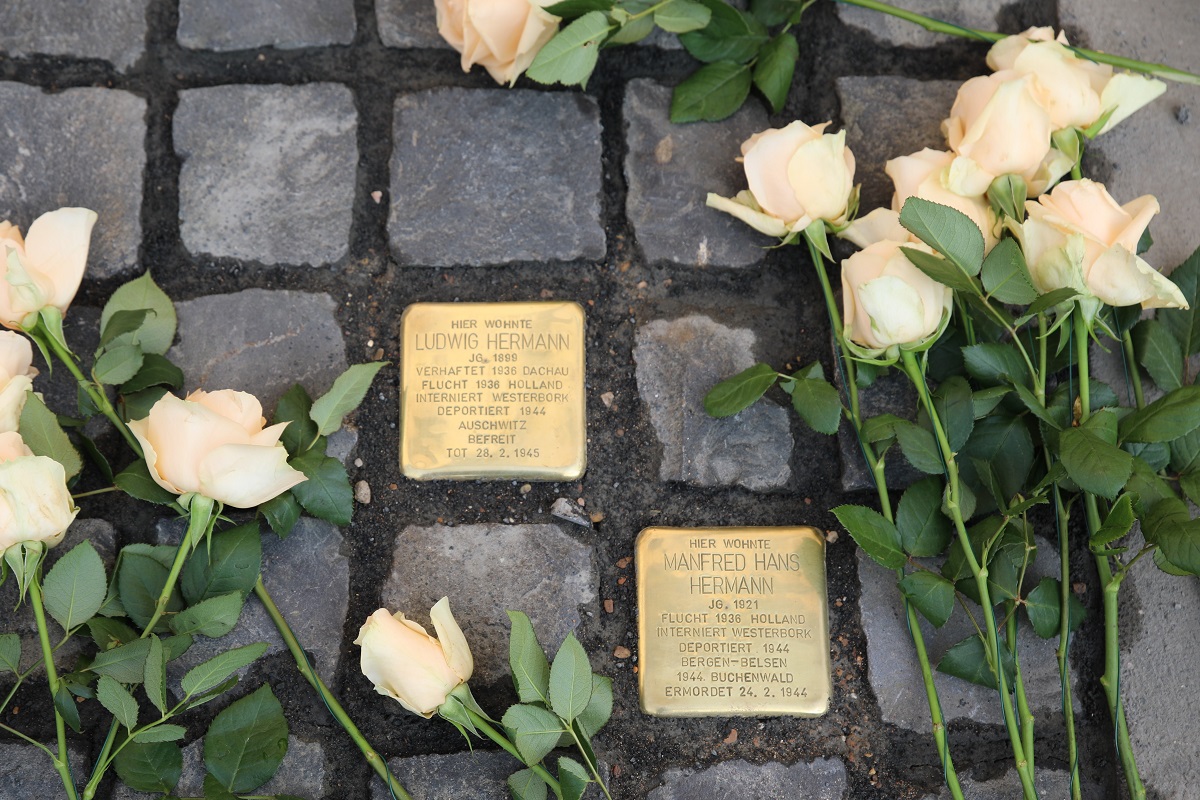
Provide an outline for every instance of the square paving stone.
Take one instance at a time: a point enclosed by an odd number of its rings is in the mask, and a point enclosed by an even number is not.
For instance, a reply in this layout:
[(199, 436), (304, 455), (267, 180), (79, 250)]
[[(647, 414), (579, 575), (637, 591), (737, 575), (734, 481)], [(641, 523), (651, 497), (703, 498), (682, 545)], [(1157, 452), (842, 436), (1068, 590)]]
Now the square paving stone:
[(99, 217), (92, 234), (87, 273), (92, 277), (111, 277), (136, 265), (142, 234), (140, 222), (143, 175), (146, 159), (144, 148), (146, 101), (127, 92), (117, 90), (78, 88), (49, 95), (36, 88), (14, 83), (0, 83), (0, 108), (4, 109), (4, 133), (0, 140), (0, 219), (8, 219), (26, 232), (30, 223), (43, 213), (65, 206), (82, 206), (98, 211)]
[(380, 37), (384, 45), (391, 47), (416, 48), (436, 48), (449, 49), (450, 45), (440, 36), (437, 30), (435, 7), (431, 0), (376, 0), (376, 16)]
[(671, 88), (642, 78), (629, 83), (624, 105), (628, 148), (624, 166), (628, 189), (626, 211), (646, 262), (668, 261), (685, 265), (739, 267), (759, 263), (774, 241), (731, 216), (706, 206), (706, 196), (710, 191), (730, 198), (746, 187), (745, 173), (736, 159), (741, 156), (740, 145), (753, 134), (769, 127), (766, 115), (757, 100), (748, 103), (730, 119), (721, 122), (679, 125), (669, 122)]
[(182, 163), (180, 178), (180, 215), (182, 240), (190, 252), (276, 264), (328, 264), (347, 255), (357, 166), (356, 115), (351, 90), (336, 84), (311, 84), (302, 86), (222, 86), (182, 91), (174, 120), (174, 145)]
[[(64, 786), (49, 757), (46, 753), (30, 744), (0, 742), (0, 798), (55, 798), (65, 796)], [(73, 743), (67, 745), (68, 759), (72, 774), (80, 786), (86, 780), (90, 765), (81, 748)], [(48, 740), (45, 745), (57, 754), (56, 743)], [(6, 725), (14, 722), (6, 719)]]
[(479, 681), (492, 682), (509, 674), (508, 641), (510, 622), (504, 609), (523, 611), (528, 615), (544, 649), (552, 656), (565, 638), (580, 622), (579, 606), (596, 602), (596, 592), (591, 547), (578, 542), (553, 525), (484, 525), (407, 527), (397, 536), (392, 569), (381, 590), (381, 603), (393, 613), (401, 611), (430, 630), (428, 611), (443, 595), (450, 598), (451, 608), (468, 641), (474, 657), (475, 675)]
[(516, 261), (599, 259), (605, 255), (605, 237), (601, 222), (601, 128), (596, 101), (578, 93), (496, 89), (474, 90), (451, 88), (401, 95), (395, 104), (394, 149), (391, 165), (391, 205), (388, 226), (393, 253), (401, 264), (438, 266), (498, 264)]
[[(919, 26), (896, 17), (859, 7), (838, 3), (837, 12), (842, 21), (851, 27), (866, 31), (887, 44), (896, 46), (929, 47), (957, 38), (949, 34), (933, 33)], [(997, 29), (997, 15), (1000, 5), (992, 0), (907, 0), (896, 5), (910, 11), (967, 27), (992, 31)]]
[(326, 45), (348, 44), (353, 40), (356, 28), (353, 0), (180, 0), (177, 41), (186, 48), (225, 51), (267, 46), (284, 49)]
[(101, 59), (110, 62), (119, 71), (125, 71), (143, 55), (147, 29), (146, 16), (149, 0), (106, 0), (102, 2), (79, 2), (75, 0), (5, 0), (0, 6), (0, 49), (15, 57), (42, 54)]
[(663, 785), (649, 793), (648, 800), (692, 800), (696, 798), (737, 798), (741, 800), (774, 800), (785, 797), (800, 798), (807, 800), (842, 800), (847, 786), (845, 766), (839, 759), (827, 758), (810, 762), (799, 762), (790, 766), (774, 762), (758, 765), (743, 760), (729, 761), (702, 770), (684, 769), (672, 769), (665, 772)]

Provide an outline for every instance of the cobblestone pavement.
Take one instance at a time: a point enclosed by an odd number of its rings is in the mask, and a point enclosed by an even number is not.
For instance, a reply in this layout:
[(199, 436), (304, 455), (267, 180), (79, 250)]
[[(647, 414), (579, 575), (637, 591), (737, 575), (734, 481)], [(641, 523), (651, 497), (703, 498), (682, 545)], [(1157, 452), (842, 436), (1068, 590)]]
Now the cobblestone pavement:
[[(421, 615), (435, 598), (450, 595), (477, 654), (476, 696), (496, 715), (515, 698), (506, 672), (506, 607), (527, 610), (550, 646), (574, 629), (617, 691), (613, 721), (596, 742), (618, 798), (938, 798), (941, 777), (893, 587), (844, 535), (827, 548), (834, 697), (824, 718), (649, 718), (638, 711), (633, 537), (646, 525), (810, 525), (835, 530), (830, 508), (864, 488), (850, 450), (805, 428), (770, 401), (730, 421), (706, 419), (697, 402), (714, 380), (754, 361), (832, 366), (817, 284), (797, 249), (766, 251), (763, 237), (704, 206), (704, 193), (742, 189), (734, 155), (749, 132), (796, 118), (842, 124), (857, 155), (865, 209), (889, 200), (882, 160), (939, 142), (938, 123), (958, 82), (985, 70), (984, 48), (824, 1), (805, 14), (798, 79), (783, 113), (771, 117), (756, 100), (725, 123), (672, 126), (666, 117), (670, 88), (693, 62), (666, 39), (605, 52), (587, 92), (548, 90), (523, 80), (511, 91), (458, 68), (458, 56), (437, 39), (429, 0), (7, 0), (0, 7), (0, 216), (22, 224), (61, 204), (99, 210), (88, 279), (68, 319), (69, 337), (94, 333), (99, 306), (117, 284), (147, 268), (180, 304), (180, 333), (172, 354), (196, 386), (257, 391), (269, 408), (294, 378), (320, 393), (349, 362), (397, 358), (399, 314), (413, 301), (576, 299), (587, 310), (588, 472), (578, 483), (410, 482), (397, 466), (397, 369), (385, 369), (356, 420), (357, 433), (334, 442), (353, 479), (370, 486), (347, 529), (311, 521), (265, 551), (266, 579), (320, 671), (414, 795), (426, 798), (501, 798), (510, 760), (487, 747), (472, 756), (446, 723), (422, 720), (377, 696), (358, 670), (354, 637), (363, 618), (383, 603)], [(1195, 798), (1200, 777), (1199, 587), (1143, 565), (1126, 593), (1123, 684), (1139, 759), (1154, 798)], [(1153, 191), (1163, 203), (1149, 260), (1169, 268), (1200, 244), (1200, 90), (1172, 85), (1166, 96), (1100, 141), (1084, 166), (1125, 199)], [(1016, 32), (1031, 24), (1064, 25), (1079, 43), (1200, 72), (1200, 18), (1192, 0), (1025, 0), (908, 0), (909, 7), (969, 25)], [(388, 795), (305, 686), (254, 600), (233, 637), (271, 643), (270, 655), (244, 678), (246, 690), (269, 680), (292, 723), (288, 762), (267, 791), (358, 800)], [(972, 798), (1018, 796), (994, 700), (949, 679), (942, 690), (952, 738)], [(1119, 798), (1097, 675), (1100, 626), (1089, 622), (1073, 645), (1087, 798)], [(1050, 653), (1029, 649), (1046, 667), (1030, 678), (1041, 719), (1039, 765), (1045, 798), (1064, 797), (1065, 762)], [(30, 746), (0, 737), (0, 798), (55, 797), (57, 776)], [(78, 523), (76, 535), (97, 535), (113, 548), (134, 541), (169, 541), (179, 530), (148, 515)], [(196, 745), (187, 752), (181, 793), (198, 793), (203, 769)], [(585, 510), (587, 527), (550, 513), (559, 498)], [(73, 739), (75, 767), (85, 768), (99, 741)], [(50, 398), (74, 399), (74, 388), (57, 372), (47, 386)], [(1085, 561), (1083, 601), (1095, 612), (1100, 601)], [(100, 499), (84, 505), (81, 517), (104, 518), (115, 507)], [(26, 722), (41, 706), (31, 696), (19, 712)], [(106, 783), (101, 797), (134, 797)]]

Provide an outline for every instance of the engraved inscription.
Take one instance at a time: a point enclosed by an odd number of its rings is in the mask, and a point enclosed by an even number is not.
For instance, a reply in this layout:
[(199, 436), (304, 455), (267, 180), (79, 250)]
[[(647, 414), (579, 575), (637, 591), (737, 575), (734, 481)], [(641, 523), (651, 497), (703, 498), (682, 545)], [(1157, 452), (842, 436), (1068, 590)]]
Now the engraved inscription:
[(649, 529), (641, 533), (637, 546), (640, 650), (639, 685), (643, 710), (651, 714), (668, 716), (789, 714), (813, 716), (826, 712), (830, 691), (827, 613), (823, 538), (812, 528)]
[(401, 469), (407, 476), (420, 479), (449, 478), (523, 478), (535, 480), (568, 480), (583, 474), (585, 455), (583, 313), (577, 303), (513, 303), (415, 304), (406, 310), (402, 326)]

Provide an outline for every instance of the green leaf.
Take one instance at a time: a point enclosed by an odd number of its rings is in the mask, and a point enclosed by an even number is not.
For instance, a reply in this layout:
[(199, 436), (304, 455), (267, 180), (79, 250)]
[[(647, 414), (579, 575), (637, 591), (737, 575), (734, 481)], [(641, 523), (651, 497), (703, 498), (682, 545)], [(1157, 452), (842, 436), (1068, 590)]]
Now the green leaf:
[(933, 395), (934, 403), (947, 435), (951, 450), (958, 451), (965, 445), (973, 429), (975, 420), (971, 389), (968, 383), (962, 377), (954, 376), (944, 381)]
[(103, 603), (107, 590), (107, 580), (103, 563), (90, 542), (84, 541), (62, 557), (46, 575), (43, 585), (45, 609), (67, 632), (89, 620), (98, 612)]
[(537, 639), (536, 634), (528, 617), (523, 612), (507, 610), (511, 625), (509, 652), (510, 664), (519, 699), (523, 702), (540, 702), (548, 704), (550, 667), (549, 662)]
[(1200, 428), (1200, 385), (1188, 385), (1170, 392), (1158, 400), (1125, 416), (1120, 422), (1120, 440), (1124, 442), (1169, 442)]
[(337, 460), (314, 450), (290, 461), (291, 466), (305, 474), (307, 479), (290, 490), (302, 507), (312, 515), (340, 526), (350, 525), (354, 507), (353, 492), (343, 465)]
[(566, 19), (573, 19), (592, 11), (607, 11), (614, 6), (616, 0), (562, 0), (562, 1), (545, 7), (544, 10), (553, 15)]
[(114, 474), (107, 458), (96, 445), (93, 439), (76, 430), (77, 439), (85, 456), (100, 470), (102, 479), (109, 485), (113, 482)]
[(96, 674), (109, 677), (123, 684), (134, 684), (144, 681), (145, 666), (151, 646), (150, 639), (139, 639), (129, 643), (97, 654), (88, 669)]
[(753, 72), (753, 83), (767, 99), (774, 113), (780, 112), (785, 104), (792, 82), (799, 53), (798, 43), (794, 36), (785, 32), (770, 40), (761, 50)]
[(536, 773), (529, 769), (523, 769), (508, 776), (507, 785), (515, 800), (546, 800), (548, 796), (548, 786)]
[(779, 377), (777, 371), (768, 364), (759, 363), (719, 383), (708, 392), (704, 400), (705, 411), (711, 416), (718, 418), (732, 416), (753, 404), (775, 384)]
[(1190, 307), (1186, 309), (1158, 309), (1156, 318), (1179, 343), (1185, 356), (1189, 356), (1200, 352), (1200, 247), (1184, 263), (1171, 272), (1170, 278), (1182, 292)]
[(699, 121), (718, 121), (729, 117), (741, 107), (749, 93), (752, 76), (749, 66), (731, 61), (718, 61), (701, 67), (677, 85), (673, 92), (670, 113), (670, 121), (677, 124)]
[(537, 706), (522, 704), (517, 704), (510, 707), (503, 716), (502, 723), (514, 745), (527, 765), (536, 765), (555, 747), (564, 729), (559, 719), (551, 712)]
[(262, 556), (261, 539), (258, 523), (252, 522), (212, 535), (207, 549), (198, 549), (188, 560), (182, 572), (180, 584), (184, 598), (191, 604), (233, 592), (239, 593), (244, 597), (253, 589), (260, 573)]
[(119, 399), (122, 418), (127, 421), (143, 419), (148, 417), (155, 404), (169, 391), (165, 386), (153, 386), (137, 392), (123, 393)]
[(927, 474), (942, 474), (945, 469), (940, 449), (933, 434), (926, 429), (908, 421), (899, 421), (895, 423), (894, 429), (897, 439), (906, 458), (912, 466)]
[[(159, 597), (167, 583), (170, 570), (154, 559), (125, 549), (118, 570), (118, 590), (122, 604), (127, 614), (139, 628), (144, 628), (154, 615)], [(172, 589), (166, 609), (168, 613), (178, 611), (183, 605), (177, 586)], [(160, 619), (156, 626), (165, 628), (165, 619)]]
[(591, 780), (586, 769), (576, 761), (568, 757), (559, 757), (558, 762), (559, 779), (563, 795), (563, 800), (580, 800)]
[(198, 694), (193, 696), (189, 696), (186, 702), (186, 709), (191, 709), (203, 705), (220, 696), (231, 689), (238, 684), (239, 679), (236, 675), (227, 679), (216, 686)]
[(982, 383), (994, 385), (1025, 384), (1028, 379), (1027, 367), (1019, 352), (1010, 344), (986, 343), (964, 347), (963, 352), (965, 367), (971, 376)]
[(822, 434), (832, 435), (837, 433), (842, 417), (843, 407), (837, 390), (825, 380), (817, 379), (798, 379), (789, 383), (793, 409), (814, 430)]
[(167, 661), (167, 655), (162, 641), (156, 635), (152, 635), (148, 637), (150, 644), (144, 668), (144, 691), (151, 703), (165, 716), (167, 711), (166, 680), (165, 670)]
[(200, 694), (221, 684), (235, 672), (258, 659), (267, 649), (267, 643), (256, 643), (236, 648), (220, 654), (196, 666), (186, 673), (181, 681), (181, 688), (188, 697)]
[(20, 670), (21, 644), (19, 635), (14, 633), (0, 634), (0, 673), (7, 672), (18, 673)]
[(345, 416), (356, 409), (360, 405), (377, 373), (390, 362), (382, 361), (352, 365), (336, 379), (328, 392), (313, 402), (310, 412), (310, 417), (316, 424), (320, 435), (329, 435), (340, 429)]
[(114, 716), (119, 723), (129, 729), (136, 727), (139, 707), (135, 699), (120, 683), (108, 676), (102, 675), (98, 681), (96, 693), (98, 701)]
[(150, 311), (137, 333), (137, 341), (143, 351), (160, 355), (165, 354), (173, 342), (177, 324), (177, 316), (172, 301), (155, 283), (148, 271), (141, 276), (121, 286), (112, 294), (101, 315), (101, 329), (105, 328), (113, 315), (120, 311), (146, 310)]
[(1014, 388), (1025, 407), (1041, 421), (1055, 430), (1062, 430), (1058, 419), (1052, 414), (1048, 408), (1041, 403), (1031, 389), (1022, 383), (1015, 383)]
[(1186, 497), (1194, 503), (1200, 502), (1200, 472), (1191, 472), (1180, 475), (1179, 481), (1181, 490)]
[(177, 745), (165, 742), (154, 742), (150, 743), (133, 741), (123, 747), (116, 756), (113, 763), (118, 775), (123, 782), (136, 791), (169, 793), (176, 787), (182, 773), (182, 752)]
[(124, 492), (134, 498), (161, 505), (170, 505), (175, 503), (177, 496), (160, 486), (151, 478), (146, 462), (140, 458), (114, 477), (114, 483)]
[(992, 249), (983, 262), (981, 278), (985, 289), (991, 297), (1003, 303), (1026, 305), (1037, 299), (1038, 293), (1033, 285), (1023, 253), (1015, 240), (1010, 238), (1004, 238)]
[(122, 394), (132, 394), (153, 387), (160, 386), (172, 389), (182, 388), (184, 381), (183, 371), (163, 356), (151, 353), (144, 354), (142, 366), (136, 375), (121, 385), (120, 390)]
[(273, 776), (287, 752), (288, 742), (288, 727), (280, 704), (269, 685), (264, 685), (251, 694), (236, 701), (218, 714), (209, 727), (204, 739), (204, 762), (209, 773), (233, 793), (249, 792), (259, 787)]
[[(1059, 631), (1061, 602), (1061, 583), (1056, 579), (1046, 577), (1042, 579), (1037, 586), (1029, 593), (1024, 602), (1025, 609), (1030, 622), (1038, 636), (1048, 639), (1057, 635)], [(1082, 605), (1075, 596), (1071, 594), (1069, 604), (1069, 617), (1068, 624), (1069, 630), (1074, 631), (1081, 625), (1086, 612)]]
[(900, 214), (900, 223), (926, 244), (941, 254), (965, 273), (972, 276), (979, 274), (984, 260), (985, 243), (981, 230), (971, 219), (958, 210), (913, 196), (905, 201)]
[(291, 456), (302, 455), (319, 437), (317, 424), (310, 415), (313, 403), (304, 387), (295, 383), (278, 401), (273, 419), (271, 424), (288, 423), (281, 437), (281, 441)]
[(116, 345), (106, 351), (97, 358), (92, 370), (93, 376), (98, 383), (109, 385), (117, 385), (125, 383), (134, 377), (142, 367), (144, 359), (143, 352), (138, 345)]
[(201, 635), (216, 639), (230, 632), (237, 623), (245, 600), (245, 594), (235, 591), (204, 600), (184, 610), (170, 618), (170, 628), (174, 633), (182, 635)]
[(900, 590), (920, 613), (938, 629), (947, 622), (954, 610), (955, 593), (954, 584), (934, 572), (919, 570), (906, 575), (899, 583)]
[(182, 726), (171, 724), (161, 724), (136, 733), (131, 738), (136, 742), (149, 743), (178, 741), (186, 736), (186, 729)]
[(864, 506), (850, 505), (842, 505), (833, 509), (833, 513), (863, 551), (881, 565), (889, 569), (898, 569), (906, 563), (906, 557), (901, 547), (901, 538), (896, 526), (877, 512)]
[(702, 29), (708, 25), (712, 15), (709, 9), (699, 3), (688, 0), (669, 0), (665, 4), (657, 8), (654, 13), (654, 24), (666, 31), (677, 34)]
[(970, 294), (977, 294), (979, 290), (973, 278), (963, 272), (962, 269), (948, 260), (911, 247), (901, 247), (902, 251), (909, 260), (928, 277), (954, 290)]
[(589, 738), (595, 735), (609, 720), (612, 713), (614, 700), (612, 679), (592, 674), (592, 690), (591, 697), (586, 708), (575, 720), (575, 724), (583, 730)]
[(569, 633), (556, 654), (550, 669), (549, 682), (549, 695), (550, 705), (556, 715), (569, 722), (582, 713), (587, 706), (591, 696), (592, 684), (592, 674), (587, 654), (573, 633)]
[(704, 29), (680, 35), (679, 41), (690, 54), (699, 61), (707, 63), (726, 61), (745, 63), (754, 58), (769, 37), (764, 26), (752, 17), (734, 8), (722, 0), (699, 0), (712, 14), (710, 22)]
[(591, 11), (573, 21), (563, 28), (543, 46), (526, 72), (527, 76), (537, 82), (547, 84), (559, 83), (585, 86), (597, 63), (600, 45), (613, 27), (603, 11)]
[(1099, 530), (1093, 533), (1090, 538), (1090, 543), (1093, 548), (1102, 548), (1126, 535), (1132, 528), (1135, 518), (1133, 507), (1133, 496), (1127, 493), (1122, 495), (1112, 507)]
[(896, 525), (900, 534), (902, 546), (905, 552), (916, 557), (930, 557), (940, 555), (950, 542), (953, 534), (951, 522), (941, 511), (942, 498), (944, 485), (941, 478), (929, 477), (913, 484), (906, 490), (901, 498), (896, 516)]
[(1062, 432), (1060, 439), (1060, 459), (1070, 478), (1084, 490), (1111, 499), (1115, 498), (1130, 476), (1133, 465), (1133, 457), (1119, 448), (1104, 441), (1090, 430), (1083, 428), (1071, 428)]
[(287, 537), (301, 516), (302, 510), (294, 495), (289, 490), (273, 498), (259, 507), (271, 528), (281, 540)]
[[(630, 17), (624, 21), (619, 29), (609, 35), (603, 46), (612, 46), (636, 43), (650, 35), (655, 30), (653, 15), (637, 17)], [(652, 0), (639, 0), (635, 3), (627, 1), (621, 5), (636, 14), (648, 9), (652, 4)]]
[(1070, 300), (1080, 294), (1077, 290), (1070, 288), (1060, 288), (1041, 295), (1029, 305), (1025, 313), (1020, 319), (1022, 323), (1035, 316)]
[(1159, 387), (1166, 391), (1177, 389), (1183, 385), (1183, 352), (1179, 343), (1162, 323), (1153, 319), (1139, 321), (1132, 331), (1132, 338), (1136, 359)]
[(68, 726), (76, 732), (81, 732), (82, 728), (78, 708), (70, 691), (66, 686), (59, 686), (52, 697), (55, 708)]
[(972, 459), (977, 459), (990, 463), (1006, 497), (1010, 498), (1021, 492), (1034, 460), (1034, 450), (1033, 441), (1025, 418), (996, 413), (977, 422), (971, 437), (960, 453), (959, 463), (962, 474), (967, 480), (978, 485)]
[(111, 315), (107, 321), (102, 325), (102, 333), (99, 344), (101, 351), (118, 337), (137, 330), (152, 313), (146, 309), (118, 311)]
[[(988, 663), (984, 640), (978, 635), (972, 635), (952, 647), (942, 658), (937, 667), (938, 671), (966, 680), (972, 683), (994, 689), (998, 688), (996, 675)], [(1012, 687), (1012, 676), (1014, 669), (1014, 662), (1011, 655), (1000, 642), (1002, 653), (1001, 658), (1003, 662), (1008, 686)]]
[(21, 412), (19, 422), (19, 432), (26, 445), (36, 455), (49, 457), (63, 465), (68, 481), (82, 470), (82, 459), (59, 424), (56, 415), (46, 407), (41, 398), (33, 392), (27, 392), (25, 404)]
[(1200, 520), (1188, 520), (1187, 522), (1169, 523), (1161, 527), (1154, 536), (1154, 541), (1170, 564), (1193, 575), (1200, 575)]

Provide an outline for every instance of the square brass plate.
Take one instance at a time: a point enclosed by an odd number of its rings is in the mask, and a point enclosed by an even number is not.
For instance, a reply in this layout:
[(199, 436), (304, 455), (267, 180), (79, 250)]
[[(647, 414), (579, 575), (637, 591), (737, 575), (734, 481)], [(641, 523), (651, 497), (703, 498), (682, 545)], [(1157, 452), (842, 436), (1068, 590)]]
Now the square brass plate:
[(635, 546), (639, 611), (639, 688), (642, 711), (655, 716), (818, 716), (827, 712), (831, 691), (824, 536), (811, 527), (651, 528), (642, 531)]
[(584, 474), (586, 457), (584, 310), (575, 302), (520, 302), (516, 303), (419, 303), (408, 306), (401, 320), (400, 463), (403, 474), (414, 479), (519, 479), (545, 481), (572, 480)]

